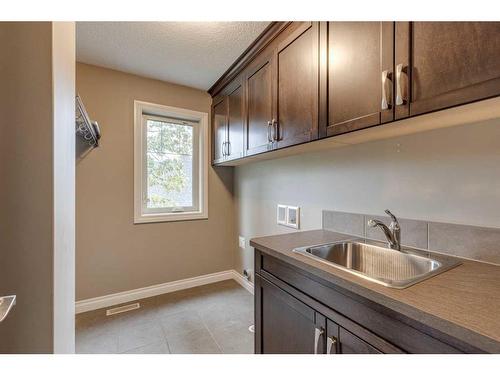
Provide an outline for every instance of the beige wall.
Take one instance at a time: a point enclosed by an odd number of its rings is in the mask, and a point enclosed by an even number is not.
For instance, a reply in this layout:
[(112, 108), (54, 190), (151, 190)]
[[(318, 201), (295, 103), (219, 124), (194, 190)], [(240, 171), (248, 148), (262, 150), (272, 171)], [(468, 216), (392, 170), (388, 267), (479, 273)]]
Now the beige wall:
[(81, 95), (90, 117), (100, 123), (102, 134), (101, 146), (91, 152), (77, 164), (77, 221), (76, 288), (77, 300), (85, 299), (229, 269), (233, 266), (232, 251), (237, 240), (231, 234), (233, 230), (232, 169), (209, 169), (209, 220), (141, 224), (133, 225), (133, 125), (134, 99), (206, 112), (210, 111), (211, 97), (202, 91), (102, 68), (78, 63), (77, 68), (77, 92)]
[[(237, 204), (239, 233), (249, 239), (253, 237), (294, 231), (276, 224), (276, 207), (278, 203), (301, 206), (301, 229), (321, 229), (321, 210), (326, 209), (358, 213), (383, 215), (383, 210), (389, 208), (397, 215), (402, 217), (443, 222), (449, 222), (500, 228), (500, 118), (479, 123), (432, 131), (396, 138), (339, 148), (333, 150), (255, 163), (235, 168), (235, 193)], [(245, 250), (235, 249), (235, 269), (241, 272), (243, 268), (253, 268), (253, 256), (252, 251), (248, 245)]]
[(74, 24), (40, 23), (0, 23), (0, 83), (0, 200), (2, 204), (0, 211), (0, 295), (17, 294), (17, 303), (6, 320), (0, 323), (0, 353), (35, 353), (72, 352), (74, 348), (74, 314), (73, 310), (74, 268), (72, 262), (74, 251), (74, 115), (73, 111), (74, 99)]

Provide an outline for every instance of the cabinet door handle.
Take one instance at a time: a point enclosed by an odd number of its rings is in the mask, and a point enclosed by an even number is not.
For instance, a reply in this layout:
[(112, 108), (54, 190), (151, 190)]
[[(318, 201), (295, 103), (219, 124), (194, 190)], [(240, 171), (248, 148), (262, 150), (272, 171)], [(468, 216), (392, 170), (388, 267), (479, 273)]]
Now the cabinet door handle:
[(231, 154), (231, 144), (228, 140), (226, 143), (226, 156), (230, 156)]
[(271, 132), (270, 134), (272, 123), (273, 122), (269, 121), (267, 123), (267, 134), (268, 142), (273, 142), (273, 139), (271, 137)]
[(391, 74), (388, 70), (384, 70), (383, 72), (382, 70), (382, 96), (381, 109), (384, 110), (390, 109), (392, 107), (391, 103), (391, 99), (390, 92), (386, 87), (387, 85), (387, 81), (391, 81)]
[[(327, 339), (327, 354), (337, 354), (337, 340), (335, 337), (331, 336), (330, 335)], [(332, 350), (333, 348), (333, 352)]]
[(274, 119), (272, 119), (272, 123), (273, 137), (272, 135), (273, 141), (278, 141), (279, 139), (278, 126), (278, 122)]
[(226, 156), (225, 146), (226, 142), (224, 141), (222, 144), (221, 148), (222, 152), (222, 156)]
[(325, 329), (316, 327), (315, 329), (314, 348), (314, 354), (319, 354), (319, 345), (320, 339), (323, 335), (324, 334), (324, 330)]
[(406, 100), (407, 99), (403, 98), (402, 92), (401, 81), (401, 75), (404, 74), (403, 69), (403, 64), (398, 64), (396, 67), (396, 105), (402, 105), (406, 104)]

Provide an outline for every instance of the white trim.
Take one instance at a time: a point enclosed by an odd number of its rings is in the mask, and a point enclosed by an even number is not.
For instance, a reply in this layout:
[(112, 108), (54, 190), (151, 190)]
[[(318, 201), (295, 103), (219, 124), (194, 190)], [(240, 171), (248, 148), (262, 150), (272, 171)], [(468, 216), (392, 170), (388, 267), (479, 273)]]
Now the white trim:
[[(196, 220), (208, 218), (208, 172), (209, 150), (208, 113), (195, 111), (174, 107), (134, 100), (134, 223), (162, 222), (171, 221)], [(143, 114), (180, 118), (190, 121), (196, 122), (199, 133), (199, 158), (198, 162), (199, 176), (199, 187), (198, 192), (199, 210), (191, 212), (151, 213), (146, 213), (142, 212), (143, 192), (143, 138), (143, 129), (142, 118)]]
[(247, 280), (245, 277), (235, 270), (231, 270), (231, 271), (233, 274), (233, 279), (238, 283), (244, 288), (252, 294), (254, 294), (254, 284)]
[(253, 284), (248, 281), (234, 269), (180, 280), (122, 292), (83, 300), (77, 301), (75, 307), (76, 314), (134, 301), (140, 299), (151, 297), (163, 294), (191, 288), (198, 286), (209, 284), (225, 280), (233, 279), (241, 285), (247, 290), (253, 294)]

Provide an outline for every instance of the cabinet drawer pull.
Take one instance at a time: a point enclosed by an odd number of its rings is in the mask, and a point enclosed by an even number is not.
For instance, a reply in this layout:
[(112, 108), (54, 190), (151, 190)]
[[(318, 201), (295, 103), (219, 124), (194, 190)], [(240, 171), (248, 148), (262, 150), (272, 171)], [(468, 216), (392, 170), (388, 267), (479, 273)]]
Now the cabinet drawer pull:
[(278, 141), (279, 139), (278, 126), (278, 122), (274, 119), (272, 119), (272, 123), (273, 137), (272, 135), (273, 141)]
[(228, 140), (226, 143), (226, 156), (230, 156), (231, 154), (231, 144)]
[(225, 144), (226, 142), (224, 141), (221, 146), (222, 157), (223, 156), (225, 156)]
[[(335, 337), (331, 336), (330, 335), (327, 339), (327, 354), (337, 354), (337, 340)], [(333, 348), (333, 352), (332, 350)]]
[(314, 354), (320, 354), (319, 351), (319, 345), (320, 339), (323, 335), (325, 331), (323, 330), (325, 329), (321, 328), (316, 327), (315, 329), (314, 348)]
[(267, 123), (267, 134), (268, 142), (273, 142), (273, 139), (271, 137), (271, 132), (270, 134), (272, 123), (273, 122), (269, 121)]
[(396, 67), (396, 105), (402, 105), (406, 104), (406, 100), (407, 99), (403, 98), (402, 92), (401, 81), (401, 75), (404, 74), (403, 68), (403, 64), (398, 64)]
[(384, 70), (382, 73), (382, 96), (381, 109), (384, 110), (390, 109), (392, 107), (391, 102), (390, 88), (392, 85), (389, 86), (389, 89), (387, 89), (387, 81), (391, 82), (392, 84), (391, 78), (391, 74), (388, 70)]

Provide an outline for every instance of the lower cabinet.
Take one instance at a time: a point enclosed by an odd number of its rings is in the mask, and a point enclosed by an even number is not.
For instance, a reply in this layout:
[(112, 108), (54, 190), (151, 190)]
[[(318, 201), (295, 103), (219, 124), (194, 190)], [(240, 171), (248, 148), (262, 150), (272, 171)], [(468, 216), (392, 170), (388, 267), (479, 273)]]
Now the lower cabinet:
[(437, 331), (423, 323), (349, 291), (309, 273), (305, 270), (262, 252), (256, 248), (255, 257), (255, 353), (352, 354), (393, 354), (400, 353), (435, 354), (485, 353), (469, 342), (462, 341), (444, 332)]
[[(366, 354), (397, 353), (403, 352), (397, 348), (387, 345), (382, 349), (376, 347), (370, 343), (365, 341), (349, 331), (338, 323), (327, 317), (280, 288), (270, 281), (256, 274), (256, 353), (267, 354)], [(378, 338), (377, 343), (382, 339)]]

